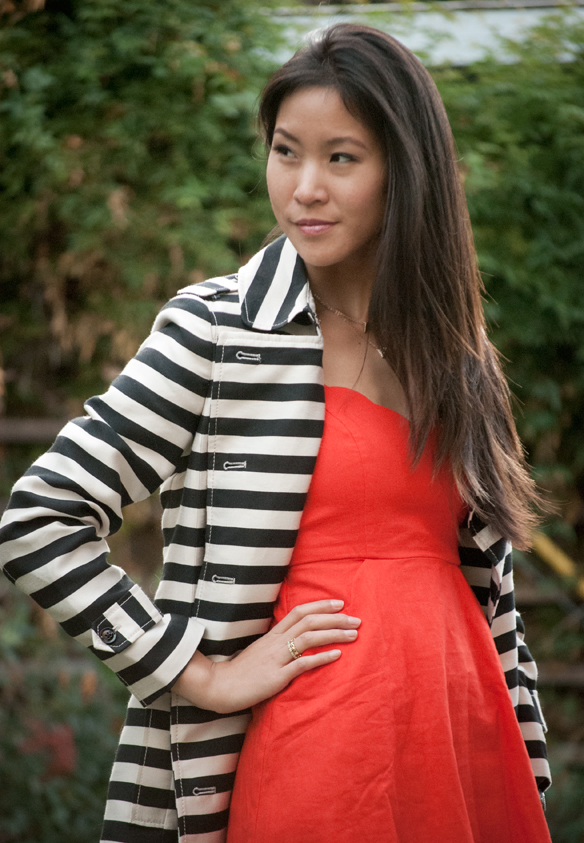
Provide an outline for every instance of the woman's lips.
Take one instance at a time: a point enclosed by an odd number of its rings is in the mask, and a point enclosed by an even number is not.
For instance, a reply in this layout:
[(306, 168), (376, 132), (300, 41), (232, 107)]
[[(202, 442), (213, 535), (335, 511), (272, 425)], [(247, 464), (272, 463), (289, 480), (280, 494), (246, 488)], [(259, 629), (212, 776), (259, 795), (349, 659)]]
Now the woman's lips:
[(331, 229), (336, 223), (333, 222), (315, 219), (303, 219), (296, 222), (295, 224), (302, 233), (306, 235), (316, 235), (321, 234)]

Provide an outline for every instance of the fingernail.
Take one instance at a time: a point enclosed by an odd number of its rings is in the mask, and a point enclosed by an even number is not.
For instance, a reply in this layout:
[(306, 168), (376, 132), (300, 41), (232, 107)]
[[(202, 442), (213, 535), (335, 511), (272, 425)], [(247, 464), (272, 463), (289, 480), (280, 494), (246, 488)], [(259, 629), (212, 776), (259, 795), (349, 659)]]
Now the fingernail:
[(333, 656), (336, 658), (340, 657), (341, 655), (341, 650), (334, 650), (330, 651), (331, 656)]
[(354, 617), (349, 616), (348, 619), (348, 621), (352, 624), (356, 625), (360, 625), (361, 621), (361, 619)]
[(340, 600), (332, 600), (331, 602), (333, 607), (336, 609), (339, 609), (343, 607), (344, 603), (344, 601)]
[(354, 639), (356, 638), (358, 634), (356, 630), (348, 630), (346, 633), (346, 637), (349, 639)]

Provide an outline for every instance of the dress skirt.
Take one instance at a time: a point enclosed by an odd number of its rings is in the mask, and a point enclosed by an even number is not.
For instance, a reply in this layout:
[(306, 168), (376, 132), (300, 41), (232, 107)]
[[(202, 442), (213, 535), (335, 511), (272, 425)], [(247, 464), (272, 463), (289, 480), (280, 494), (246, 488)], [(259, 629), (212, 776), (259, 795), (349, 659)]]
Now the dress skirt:
[(404, 417), (349, 389), (327, 386), (324, 434), (293, 557), (274, 612), (277, 623), (296, 605), (326, 598), (343, 599), (345, 612), (363, 619), (357, 641), (343, 645), (340, 660), (300, 676), (278, 695), (255, 707), (237, 770), (227, 843), (551, 843), (530, 763), (488, 624), (458, 565), (457, 530), (464, 513), (448, 467), (433, 476), (434, 441), (429, 441), (421, 460), (412, 470), (408, 449), (409, 423)]

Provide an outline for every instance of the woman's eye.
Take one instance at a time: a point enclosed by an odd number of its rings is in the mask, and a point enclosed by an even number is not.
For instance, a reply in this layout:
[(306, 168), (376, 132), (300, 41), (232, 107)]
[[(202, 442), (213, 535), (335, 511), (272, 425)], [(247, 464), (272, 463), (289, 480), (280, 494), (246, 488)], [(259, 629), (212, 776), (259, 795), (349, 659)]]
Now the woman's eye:
[(282, 144), (278, 144), (272, 147), (272, 149), (274, 152), (285, 157), (289, 157), (293, 154), (293, 150), (286, 146)]
[(347, 153), (337, 152), (339, 153), (334, 153), (331, 157), (331, 161), (334, 163), (346, 163), (351, 161), (355, 161), (356, 159), (355, 157)]

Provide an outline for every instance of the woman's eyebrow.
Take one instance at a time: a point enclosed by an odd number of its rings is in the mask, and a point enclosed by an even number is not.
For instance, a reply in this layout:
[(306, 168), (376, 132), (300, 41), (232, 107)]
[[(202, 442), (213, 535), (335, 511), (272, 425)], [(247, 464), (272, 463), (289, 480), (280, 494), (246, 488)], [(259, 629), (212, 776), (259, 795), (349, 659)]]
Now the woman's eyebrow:
[(326, 143), (327, 146), (333, 146), (338, 144), (351, 143), (364, 149), (368, 149), (368, 146), (364, 143), (356, 138), (351, 136), (341, 136), (330, 139)]
[[(356, 138), (351, 136), (340, 136), (329, 139), (325, 143), (325, 145), (330, 146), (346, 143), (350, 143), (368, 150), (368, 146), (364, 143)], [(278, 127), (274, 129), (274, 135), (278, 133), (290, 140), (297, 143), (301, 143), (301, 141), (294, 135), (282, 128)]]
[(296, 142), (300, 142), (298, 138), (292, 134), (281, 128), (278, 127), (274, 129), (274, 133), (272, 134), (281, 134), (288, 139), (293, 141)]

